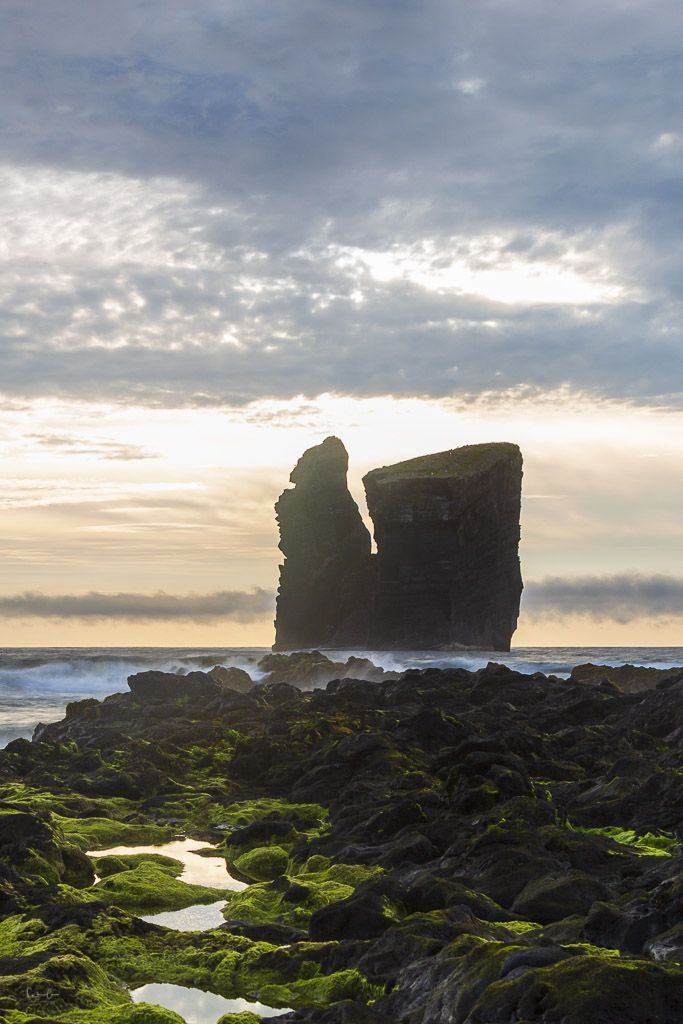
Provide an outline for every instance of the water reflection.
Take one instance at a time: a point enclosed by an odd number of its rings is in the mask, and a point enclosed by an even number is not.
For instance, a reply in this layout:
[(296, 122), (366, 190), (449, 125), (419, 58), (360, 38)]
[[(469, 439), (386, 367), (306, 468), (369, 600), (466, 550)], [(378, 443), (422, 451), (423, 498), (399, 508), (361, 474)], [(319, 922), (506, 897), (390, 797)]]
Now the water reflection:
[(212, 848), (207, 843), (189, 838), (185, 838), (161, 845), (153, 846), (120, 846), (104, 850), (88, 851), (88, 856), (95, 858), (112, 855), (117, 856), (136, 854), (159, 854), (171, 857), (183, 863), (183, 870), (179, 878), (184, 882), (224, 890), (240, 891), (246, 887), (244, 883), (234, 878), (228, 873), (225, 860), (221, 857), (199, 856), (197, 850)]
[(188, 1024), (214, 1024), (222, 1014), (250, 1011), (262, 1017), (273, 1017), (289, 1012), (286, 1008), (276, 1009), (257, 1002), (250, 1002), (242, 998), (229, 999), (196, 989), (177, 985), (160, 983), (146, 985), (130, 993), (136, 1003), (144, 1002), (159, 1005), (180, 1014)]
[(222, 900), (206, 905), (196, 904), (180, 910), (164, 912), (143, 916), (142, 920), (171, 929), (181, 931), (204, 931), (219, 927), (225, 923), (225, 919), (221, 911), (227, 901)]

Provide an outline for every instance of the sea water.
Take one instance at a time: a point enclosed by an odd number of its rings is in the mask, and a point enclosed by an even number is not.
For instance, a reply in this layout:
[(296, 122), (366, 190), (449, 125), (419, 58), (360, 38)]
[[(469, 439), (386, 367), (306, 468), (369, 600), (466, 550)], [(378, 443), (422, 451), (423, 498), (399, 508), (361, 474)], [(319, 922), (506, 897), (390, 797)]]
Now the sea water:
[[(101, 699), (108, 694), (127, 691), (127, 677), (136, 672), (154, 669), (185, 672), (219, 665), (243, 667), (257, 683), (264, 676), (256, 664), (270, 649), (261, 648), (6, 648), (0, 651), (0, 747), (18, 737), (30, 738), (37, 724), (55, 721), (63, 717), (67, 703), (89, 697)], [(589, 648), (547, 647), (518, 647), (509, 653), (478, 651), (325, 651), (330, 658), (343, 661), (351, 655), (366, 657), (388, 670), (402, 671), (408, 668), (443, 667), (456, 666), (474, 670), (496, 660), (526, 674), (541, 671), (567, 677), (574, 665), (588, 662), (613, 665), (630, 664), (662, 668), (683, 665), (683, 647), (593, 647)]]

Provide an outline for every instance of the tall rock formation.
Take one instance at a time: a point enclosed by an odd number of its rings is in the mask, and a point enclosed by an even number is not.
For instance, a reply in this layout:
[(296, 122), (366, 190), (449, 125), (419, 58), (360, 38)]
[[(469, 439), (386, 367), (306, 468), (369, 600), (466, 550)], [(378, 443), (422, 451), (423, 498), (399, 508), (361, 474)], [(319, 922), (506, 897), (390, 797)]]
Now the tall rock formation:
[(280, 533), (280, 549), (286, 557), (281, 567), (276, 616), (276, 650), (286, 650), (324, 646), (347, 646), (365, 642), (369, 576), (371, 563), (371, 539), (347, 486), (348, 454), (342, 442), (337, 437), (328, 437), (323, 443), (306, 451), (290, 475), (294, 488), (283, 491), (275, 507)]
[(348, 455), (341, 441), (332, 437), (305, 452), (289, 478), (296, 486), (283, 492), (276, 506), (284, 563), (281, 569), (276, 621), (276, 650), (287, 650), (310, 647), (435, 648), (457, 645), (507, 651), (517, 622), (522, 585), (518, 551), (522, 469), (522, 456), (517, 446), (507, 443), (474, 445), (415, 459), (369, 472), (364, 479), (369, 511), (373, 521), (378, 554), (371, 555), (370, 537), (347, 486)]
[(522, 457), (517, 445), (501, 443), (474, 445), (418, 458), (368, 473), (363, 479), (377, 546), (377, 576), (371, 624), (372, 646), (379, 648), (418, 648), (463, 645), (490, 650), (508, 650), (517, 622), (522, 586), (519, 556)]

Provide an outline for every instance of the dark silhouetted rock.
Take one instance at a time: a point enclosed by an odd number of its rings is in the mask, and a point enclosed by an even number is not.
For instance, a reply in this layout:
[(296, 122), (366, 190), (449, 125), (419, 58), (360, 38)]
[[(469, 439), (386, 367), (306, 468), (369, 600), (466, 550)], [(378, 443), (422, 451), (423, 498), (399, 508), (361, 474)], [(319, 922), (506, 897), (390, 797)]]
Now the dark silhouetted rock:
[(323, 443), (306, 451), (290, 475), (294, 487), (283, 492), (275, 507), (280, 530), (280, 549), (286, 558), (280, 572), (277, 607), (275, 648), (283, 650), (321, 646), (346, 645), (364, 640), (371, 541), (356, 504), (347, 487), (348, 455), (342, 441), (329, 436)]
[(196, 699), (209, 699), (218, 695), (221, 691), (221, 685), (209, 675), (201, 672), (192, 672), (185, 675), (178, 675), (161, 671), (147, 671), (128, 676), (128, 684), (131, 691), (137, 699), (143, 702), (173, 700), (189, 697)]
[(516, 445), (503, 443), (474, 445), (412, 460), (370, 472), (363, 478), (377, 546), (377, 587), (372, 623), (372, 647), (421, 648), (462, 645), (494, 650), (509, 650), (511, 637), (516, 627), (522, 584), (518, 552), (522, 470), (522, 456)]
[[(507, 651), (517, 622), (522, 585), (518, 553), (522, 468), (522, 456), (516, 445), (504, 443), (475, 445), (414, 459), (370, 472), (364, 479), (368, 506), (374, 525), (377, 555), (370, 554), (370, 538), (347, 486), (348, 455), (341, 441), (331, 438), (304, 453), (291, 475), (295, 488), (284, 491), (276, 506), (283, 562), (277, 603), (276, 650), (318, 647), (425, 648), (462, 646)], [(356, 670), (347, 668), (346, 675), (356, 676)]]
[(273, 653), (265, 655), (258, 663), (258, 668), (267, 673), (263, 684), (286, 683), (304, 689), (320, 687), (334, 680), (345, 678), (374, 682), (397, 678), (397, 672), (385, 672), (381, 667), (376, 666), (368, 659), (351, 656), (344, 662), (335, 662), (317, 650), (311, 651), (299, 651), (289, 654)]
[(224, 689), (231, 690), (240, 693), (246, 693), (251, 689), (254, 683), (250, 676), (245, 670), (235, 667), (214, 666), (207, 674)]
[(672, 684), (683, 679), (683, 672), (680, 668), (660, 669), (650, 667), (636, 666), (629, 664), (619, 666), (599, 665), (588, 663), (573, 667), (570, 678), (571, 682), (590, 683), (599, 683), (605, 680), (616, 685), (621, 692), (628, 693), (635, 693), (660, 687), (664, 683)]

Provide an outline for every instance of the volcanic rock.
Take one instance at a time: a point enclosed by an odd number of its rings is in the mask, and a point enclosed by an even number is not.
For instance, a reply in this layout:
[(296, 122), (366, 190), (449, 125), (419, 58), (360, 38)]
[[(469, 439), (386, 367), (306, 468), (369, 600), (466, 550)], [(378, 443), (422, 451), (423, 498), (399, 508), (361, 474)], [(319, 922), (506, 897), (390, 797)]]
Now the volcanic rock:
[(128, 677), (128, 684), (131, 691), (138, 700), (145, 702), (151, 701), (174, 700), (185, 697), (200, 698), (209, 698), (217, 696), (221, 690), (221, 685), (209, 674), (201, 672), (191, 672), (185, 675), (178, 675), (161, 671), (153, 670), (134, 674)]
[(522, 468), (522, 457), (516, 445), (502, 443), (474, 445), (419, 458), (372, 471), (363, 478), (377, 546), (377, 580), (371, 632), (373, 647), (425, 648), (456, 645), (507, 651), (517, 622), (522, 585), (518, 553)]
[(417, 649), (460, 646), (507, 651), (517, 622), (522, 585), (518, 554), (522, 467), (521, 453), (515, 445), (504, 443), (467, 446), (374, 470), (364, 477), (368, 508), (374, 524), (377, 555), (371, 554), (369, 535), (347, 486), (348, 455), (341, 441), (332, 437), (305, 452), (289, 478), (296, 486), (283, 492), (276, 506), (284, 563), (281, 568), (276, 620), (276, 650), (318, 647), (355, 647)]
[(254, 683), (250, 676), (245, 670), (235, 667), (226, 667), (217, 665), (212, 668), (207, 674), (224, 689), (231, 690), (240, 693), (247, 693), (252, 687)]
[(575, 666), (572, 670), (570, 678), (572, 682), (598, 682), (604, 679), (617, 686), (619, 690), (625, 693), (634, 693), (659, 687), (665, 683), (672, 683), (683, 679), (683, 671), (679, 668), (661, 669), (627, 664), (619, 666), (601, 665), (588, 663)]
[(342, 442), (337, 437), (328, 437), (323, 443), (306, 451), (290, 475), (294, 488), (283, 491), (275, 507), (280, 530), (280, 549), (286, 557), (281, 569), (277, 605), (275, 649), (283, 650), (321, 646), (346, 646), (364, 640), (369, 575), (371, 570), (370, 537), (347, 486), (348, 455)]

